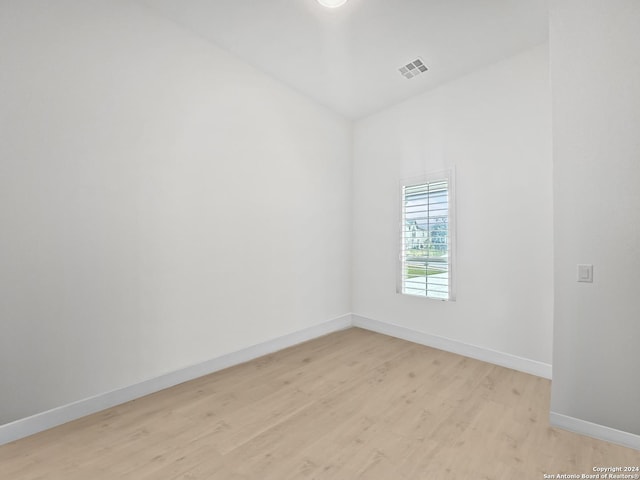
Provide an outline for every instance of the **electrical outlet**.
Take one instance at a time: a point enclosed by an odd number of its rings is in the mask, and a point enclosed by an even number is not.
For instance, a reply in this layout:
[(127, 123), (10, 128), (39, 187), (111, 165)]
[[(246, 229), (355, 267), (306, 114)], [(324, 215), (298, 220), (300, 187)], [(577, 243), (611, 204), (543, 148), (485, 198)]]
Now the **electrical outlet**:
[(578, 275), (577, 282), (592, 283), (593, 281), (593, 265), (589, 264), (578, 264)]

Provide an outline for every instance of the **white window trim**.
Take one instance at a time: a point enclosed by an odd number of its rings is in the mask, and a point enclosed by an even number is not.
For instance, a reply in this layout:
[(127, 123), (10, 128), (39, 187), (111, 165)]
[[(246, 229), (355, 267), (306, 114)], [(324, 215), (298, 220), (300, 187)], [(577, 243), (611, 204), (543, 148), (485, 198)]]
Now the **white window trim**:
[[(402, 179), (397, 190), (398, 191), (397, 208), (398, 222), (397, 243), (396, 292), (399, 294), (434, 301), (456, 301), (457, 296), (456, 283), (457, 246), (456, 203), (455, 169), (452, 167), (445, 170), (431, 172)], [(447, 179), (448, 187), (448, 250), (449, 266), (448, 270), (449, 290), (449, 295), (447, 299), (442, 299), (431, 297), (424, 295), (416, 295), (403, 292), (402, 284), (403, 266), (402, 261), (403, 239), (402, 232), (404, 227), (403, 222), (404, 187), (413, 185), (436, 182)]]

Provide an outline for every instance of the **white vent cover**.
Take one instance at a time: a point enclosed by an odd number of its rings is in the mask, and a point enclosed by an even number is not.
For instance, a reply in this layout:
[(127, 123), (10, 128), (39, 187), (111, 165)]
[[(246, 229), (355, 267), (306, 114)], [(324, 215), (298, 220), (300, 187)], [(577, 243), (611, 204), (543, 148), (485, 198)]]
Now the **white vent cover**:
[(405, 78), (410, 79), (418, 75), (427, 71), (428, 69), (421, 58), (419, 57), (411, 62), (403, 66), (398, 69), (399, 71)]

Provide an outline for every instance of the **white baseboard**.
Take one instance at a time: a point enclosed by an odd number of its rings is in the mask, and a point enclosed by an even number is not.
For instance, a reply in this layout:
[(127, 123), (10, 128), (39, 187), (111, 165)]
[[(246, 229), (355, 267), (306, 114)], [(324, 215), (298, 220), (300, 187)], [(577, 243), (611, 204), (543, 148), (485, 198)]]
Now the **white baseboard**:
[(413, 330), (393, 324), (384, 322), (353, 314), (353, 326), (358, 327), (423, 345), (443, 350), (487, 362), (545, 378), (551, 379), (552, 371), (550, 364), (545, 363), (493, 350), (465, 343), (455, 340)]
[(552, 426), (612, 443), (638, 450), (640, 450), (640, 435), (633, 434), (572, 417), (554, 412), (550, 412), (549, 421)]
[[(56, 408), (0, 426), (0, 445), (8, 443), (82, 417), (173, 386), (277, 351), (315, 338), (353, 326), (484, 361), (545, 378), (551, 378), (551, 365), (536, 361), (464, 343), (459, 341), (412, 330), (404, 327), (351, 314), (347, 314), (335, 319), (234, 352), (145, 381)], [(610, 428), (557, 413), (550, 412), (550, 425), (613, 443), (640, 450), (640, 436)]]
[(352, 323), (351, 315), (347, 314), (335, 319), (258, 344), (219, 357), (122, 388), (55, 408), (38, 414), (11, 422), (0, 426), (0, 445), (8, 443), (82, 417), (173, 386), (253, 359), (330, 333), (351, 327)]

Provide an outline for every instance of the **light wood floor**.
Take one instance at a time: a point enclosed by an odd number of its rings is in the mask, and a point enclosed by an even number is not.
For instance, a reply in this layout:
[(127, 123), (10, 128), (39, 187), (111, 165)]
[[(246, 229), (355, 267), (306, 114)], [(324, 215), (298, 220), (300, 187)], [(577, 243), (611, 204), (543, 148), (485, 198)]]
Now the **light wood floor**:
[(349, 329), (168, 389), (10, 444), (0, 447), (0, 479), (94, 480), (99, 479), (163, 479), (278, 480), (309, 479), (353, 480), (486, 479), (542, 479), (544, 473), (591, 473), (594, 466), (640, 465), (640, 452), (548, 427), (549, 380), (358, 329)]

